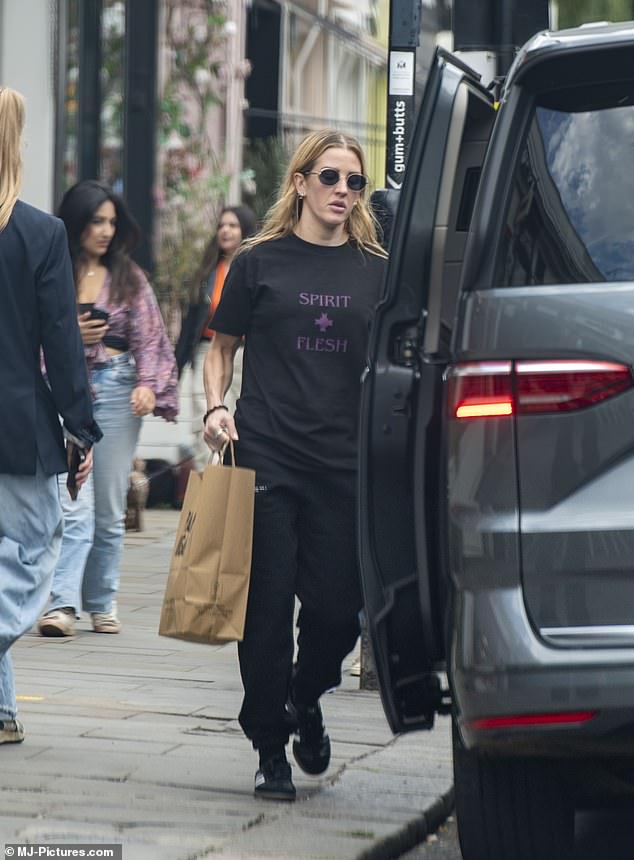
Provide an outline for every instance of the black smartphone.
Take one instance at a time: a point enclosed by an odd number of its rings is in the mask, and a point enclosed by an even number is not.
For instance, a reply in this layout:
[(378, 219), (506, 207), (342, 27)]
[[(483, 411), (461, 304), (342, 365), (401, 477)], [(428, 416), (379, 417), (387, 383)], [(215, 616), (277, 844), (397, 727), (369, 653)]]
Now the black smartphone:
[(102, 309), (93, 307), (90, 312), (90, 320), (100, 320), (107, 323), (109, 316), (109, 312)]
[(77, 498), (79, 489), (77, 485), (77, 473), (85, 457), (85, 452), (74, 443), (68, 440), (67, 445), (67, 459), (68, 469), (66, 485), (70, 496), (74, 502)]

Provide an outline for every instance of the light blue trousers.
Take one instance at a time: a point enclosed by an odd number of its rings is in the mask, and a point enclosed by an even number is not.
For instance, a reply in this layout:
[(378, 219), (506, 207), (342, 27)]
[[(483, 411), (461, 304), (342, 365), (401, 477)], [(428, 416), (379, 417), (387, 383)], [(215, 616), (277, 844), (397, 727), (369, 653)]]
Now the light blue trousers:
[(141, 426), (141, 419), (132, 414), (129, 397), (137, 383), (134, 361), (129, 353), (113, 356), (107, 365), (92, 370), (91, 382), (95, 393), (94, 415), (104, 434), (102, 440), (95, 446), (93, 472), (74, 503), (70, 498), (65, 486), (66, 475), (60, 476), (60, 493), (64, 515), (64, 534), (60, 559), (53, 578), (50, 608), (73, 607), (77, 613), (81, 607), (88, 612), (109, 612), (118, 590), (120, 560), (123, 548), (127, 492), (130, 472)]
[(12, 644), (34, 624), (46, 601), (61, 544), (63, 523), (56, 477), (44, 475), (39, 464), (36, 476), (14, 476), (0, 473), (0, 719), (14, 719), (16, 715), (16, 698), (13, 669), (9, 650)]

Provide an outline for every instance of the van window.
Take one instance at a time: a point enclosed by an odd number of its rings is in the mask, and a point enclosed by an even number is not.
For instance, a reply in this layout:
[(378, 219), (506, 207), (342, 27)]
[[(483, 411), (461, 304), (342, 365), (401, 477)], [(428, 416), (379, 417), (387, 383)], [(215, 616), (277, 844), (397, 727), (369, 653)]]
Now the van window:
[(634, 280), (634, 172), (631, 167), (634, 144), (634, 90), (630, 81), (618, 86), (569, 90), (541, 96), (537, 100), (528, 132), (516, 166), (494, 283), (499, 286), (560, 284)]

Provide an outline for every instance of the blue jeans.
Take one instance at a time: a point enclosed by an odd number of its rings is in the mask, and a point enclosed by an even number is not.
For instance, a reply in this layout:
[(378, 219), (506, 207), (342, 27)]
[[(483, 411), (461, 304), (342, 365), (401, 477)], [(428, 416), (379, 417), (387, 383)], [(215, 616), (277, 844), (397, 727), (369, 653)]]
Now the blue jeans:
[(36, 476), (17, 476), (0, 474), (0, 606), (0, 719), (14, 719), (16, 715), (16, 699), (13, 670), (9, 650), (12, 644), (34, 624), (46, 600), (50, 588), (51, 578), (59, 555), (63, 524), (56, 477), (44, 475), (38, 462)]
[(127, 492), (130, 472), (141, 426), (141, 418), (133, 416), (129, 399), (137, 381), (134, 361), (129, 353), (112, 356), (108, 363), (93, 370), (91, 380), (95, 394), (94, 415), (104, 434), (102, 440), (94, 447), (94, 465), (92, 475), (80, 491), (76, 502), (71, 500), (65, 487), (66, 476), (60, 476), (60, 492), (64, 514), (64, 534), (60, 559), (53, 579), (50, 608), (71, 607), (77, 611), (81, 607), (88, 612), (110, 612), (118, 590), (120, 557), (123, 549)]

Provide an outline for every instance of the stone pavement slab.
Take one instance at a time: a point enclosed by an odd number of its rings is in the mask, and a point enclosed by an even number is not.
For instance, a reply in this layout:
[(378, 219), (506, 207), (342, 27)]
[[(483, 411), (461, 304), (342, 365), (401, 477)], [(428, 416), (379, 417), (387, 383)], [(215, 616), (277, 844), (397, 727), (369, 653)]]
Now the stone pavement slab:
[(347, 659), (342, 687), (322, 701), (333, 749), (332, 766), (324, 777), (313, 780), (294, 767), (298, 798), (294, 805), (255, 800), (252, 791), (256, 758), (236, 721), (242, 695), (235, 645), (207, 647), (158, 637), (157, 626), (178, 514), (171, 510), (146, 511), (144, 532), (126, 535), (119, 610), (125, 628), (119, 636), (93, 635), (87, 618), (80, 620), (78, 635), (72, 639), (43, 639), (32, 630), (13, 649), (21, 717), (28, 733), (24, 744), (0, 747), (0, 849), (5, 842), (122, 843), (124, 860), (195, 860), (199, 858), (307, 860), (398, 857), (447, 814), (452, 800), (450, 730), (447, 719), (440, 720), (434, 731), (393, 738), (384, 717), (378, 693), (360, 690), (348, 671), (354, 655)]

